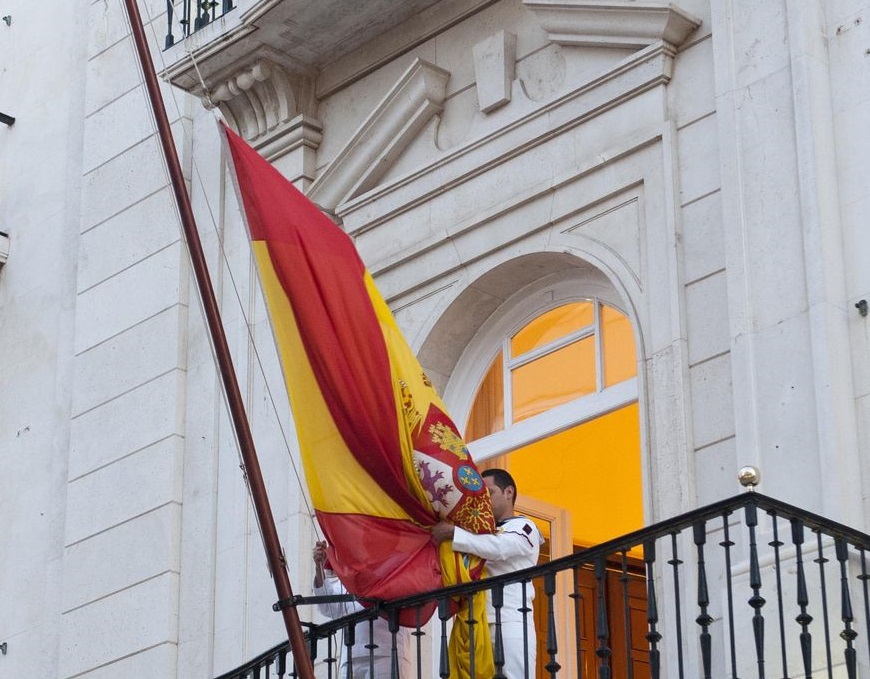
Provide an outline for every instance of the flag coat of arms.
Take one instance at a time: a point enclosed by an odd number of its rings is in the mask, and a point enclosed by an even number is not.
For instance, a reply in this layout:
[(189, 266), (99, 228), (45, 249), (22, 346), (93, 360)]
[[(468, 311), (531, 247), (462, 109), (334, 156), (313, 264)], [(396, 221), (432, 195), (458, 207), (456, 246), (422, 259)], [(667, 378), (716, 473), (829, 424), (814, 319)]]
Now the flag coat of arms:
[[(347, 589), (360, 598), (393, 599), (480, 577), (481, 563), (456, 558), (448, 543), (437, 548), (430, 539), (429, 527), (442, 518), (477, 533), (495, 531), (488, 491), (453, 421), (403, 336), (348, 236), (231, 129), (221, 126), (265, 296), (293, 412), (306, 481), (317, 519), (327, 540), (330, 563)], [(410, 610), (403, 624), (417, 624), (416, 612)]]

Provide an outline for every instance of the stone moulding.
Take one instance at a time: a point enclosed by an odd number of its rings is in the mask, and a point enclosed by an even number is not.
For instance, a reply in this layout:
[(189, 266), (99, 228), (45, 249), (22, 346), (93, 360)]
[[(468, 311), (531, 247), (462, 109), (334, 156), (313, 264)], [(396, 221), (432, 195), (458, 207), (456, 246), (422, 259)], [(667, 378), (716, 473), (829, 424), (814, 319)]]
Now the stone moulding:
[(674, 48), (662, 41), (631, 55), (608, 71), (499, 130), (451, 150), (434, 162), (416, 171), (395, 179), (373, 191), (348, 199), (336, 210), (349, 234), (359, 236), (457, 184), (489, 171), (496, 166), (617, 106), (636, 97), (643, 92), (668, 83), (672, 75)]
[(301, 114), (287, 121), (279, 127), (257, 139), (254, 146), (267, 160), (271, 162), (288, 153), (301, 149), (315, 152), (322, 141), (322, 125), (319, 121), (303, 114)]
[(354, 134), (346, 146), (328, 165), (311, 186), (307, 196), (325, 210), (333, 213), (338, 205), (373, 186), (401, 153), (434, 116), (442, 112), (449, 72), (418, 58), (409, 67)]
[(10, 241), (8, 236), (6, 233), (0, 232), (0, 269), (4, 266), (8, 258), (10, 247)]
[(585, 0), (523, 0), (523, 4), (534, 13), (552, 42), (565, 46), (584, 46), (641, 49), (660, 40), (677, 47), (683, 44), (690, 34), (701, 25), (701, 21), (670, 2), (651, 2), (639, 3), (614, 0), (605, 1)]
[(475, 44), (472, 51), (480, 112), (489, 113), (509, 103), (511, 99), (511, 84), (515, 77), (516, 59), (516, 35), (508, 31), (501, 30), (488, 38)]
[(291, 76), (280, 66), (263, 57), (239, 70), (221, 82), (208, 97), (203, 97), (202, 102), (207, 109), (217, 107), (228, 123), (246, 139), (256, 145), (279, 137), (291, 127), (298, 124), (297, 117), (308, 112), (312, 108), (313, 96), (313, 85), (307, 78), (300, 76)]

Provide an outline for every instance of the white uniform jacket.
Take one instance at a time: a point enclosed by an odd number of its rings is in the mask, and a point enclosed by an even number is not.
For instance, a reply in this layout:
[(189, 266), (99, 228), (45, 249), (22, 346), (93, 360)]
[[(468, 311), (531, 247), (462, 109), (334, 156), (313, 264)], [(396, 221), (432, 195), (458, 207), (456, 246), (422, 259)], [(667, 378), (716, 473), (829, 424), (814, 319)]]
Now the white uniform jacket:
[[(392, 638), (387, 620), (378, 617), (373, 623), (373, 643), (378, 646), (372, 651), (375, 657), (391, 655)], [(370, 626), (368, 620), (357, 624), (355, 628), (354, 643), (351, 652), (352, 658), (369, 658), (369, 650), (366, 646), (370, 643)], [(324, 615), (332, 619), (363, 610), (363, 606), (354, 600), (349, 602), (322, 603), (318, 604), (318, 610)], [(322, 587), (313, 587), (313, 592), (315, 596), (348, 594), (338, 577), (326, 569)], [(400, 656), (402, 655), (404, 638), (407, 634), (401, 627), (397, 640)]]
[[(453, 550), (476, 555), (487, 560), (486, 571), (489, 576), (502, 575), (537, 565), (540, 549), (543, 539), (536, 525), (530, 520), (521, 516), (515, 516), (499, 522), (496, 534), (477, 535), (458, 527), (454, 529)], [(523, 592), (521, 583), (509, 584), (504, 588), (503, 605), (501, 616), (502, 623), (522, 622)], [(529, 582), (526, 586), (526, 598), (530, 608), (534, 595), (534, 588)], [(495, 623), (495, 616), (491, 604), (491, 597), (487, 595), (489, 623)]]

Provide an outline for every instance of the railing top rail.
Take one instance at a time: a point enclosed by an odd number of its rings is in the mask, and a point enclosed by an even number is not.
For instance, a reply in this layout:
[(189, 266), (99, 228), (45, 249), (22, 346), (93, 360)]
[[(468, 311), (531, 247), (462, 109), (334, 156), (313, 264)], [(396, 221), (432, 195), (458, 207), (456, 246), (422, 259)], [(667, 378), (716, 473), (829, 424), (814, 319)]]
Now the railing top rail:
[[(378, 604), (382, 611), (413, 607), (444, 596), (462, 596), (497, 585), (530, 580), (548, 573), (594, 563), (596, 559), (628, 551), (653, 539), (681, 531), (699, 522), (722, 516), (751, 505), (785, 519), (801, 520), (806, 527), (836, 538), (841, 538), (859, 548), (870, 550), (870, 535), (789, 504), (756, 492), (747, 492), (682, 514), (575, 553), (544, 564), (475, 582), (427, 592)], [(365, 613), (359, 613), (359, 619), (365, 619)]]
[[(479, 581), (426, 592), (390, 601), (376, 601), (368, 609), (319, 624), (308, 624), (310, 638), (322, 638), (348, 626), (370, 618), (375, 614), (389, 615), (403, 609), (414, 608), (438, 600), (466, 596), (478, 591), (517, 582), (527, 582), (537, 577), (590, 565), (615, 554), (627, 555), (633, 548), (644, 545), (668, 535), (675, 535), (690, 527), (713, 519), (726, 517), (741, 509), (753, 507), (783, 520), (798, 522), (810, 530), (850, 544), (861, 550), (870, 550), (870, 535), (827, 518), (757, 492), (746, 492), (651, 525), (592, 547), (544, 564), (500, 576), (492, 577)], [(242, 667), (217, 679), (236, 677), (247, 668), (253, 668), (287, 650), (287, 643), (283, 642), (261, 654)], [(314, 604), (318, 598), (296, 596), (293, 605)]]

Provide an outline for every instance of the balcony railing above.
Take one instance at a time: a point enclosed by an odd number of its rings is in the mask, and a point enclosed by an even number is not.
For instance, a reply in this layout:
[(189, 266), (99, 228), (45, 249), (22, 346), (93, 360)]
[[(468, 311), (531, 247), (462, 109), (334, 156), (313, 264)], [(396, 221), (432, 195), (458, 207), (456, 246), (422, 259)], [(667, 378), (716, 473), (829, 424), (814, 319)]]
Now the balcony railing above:
[[(181, 26), (181, 40), (199, 30), (224, 15), (235, 7), (234, 0), (184, 0), (180, 4), (172, 0), (167, 0), (167, 12), (168, 26), (165, 44), (165, 49), (172, 47), (176, 41), (174, 30)], [(176, 12), (180, 13), (176, 18)]]
[[(449, 601), (489, 589), (495, 603), (506, 584), (517, 583), (536, 589), (537, 667), (530, 667), (527, 676), (649, 679), (696, 677), (856, 677), (870, 674), (870, 574), (867, 563), (870, 535), (757, 493), (748, 492), (530, 569), (399, 600), (380, 602), (371, 609), (318, 625), (307, 625), (311, 652), (324, 676), (335, 677), (340, 635), (379, 615), (391, 621), (393, 667), (397, 667), (396, 621), (399, 610), (421, 610), (437, 601), (440, 610), (434, 623), (418, 626), (412, 633), (416, 678), (448, 677), (450, 673), (448, 652)], [(296, 676), (286, 642), (218, 679), (239, 679)], [(430, 643), (437, 668), (421, 663), (423, 643)], [(297, 606), (315, 602), (312, 598), (297, 597)], [(492, 630), (496, 650), (501, 631)], [(463, 618), (452, 624), (469, 624)]]

